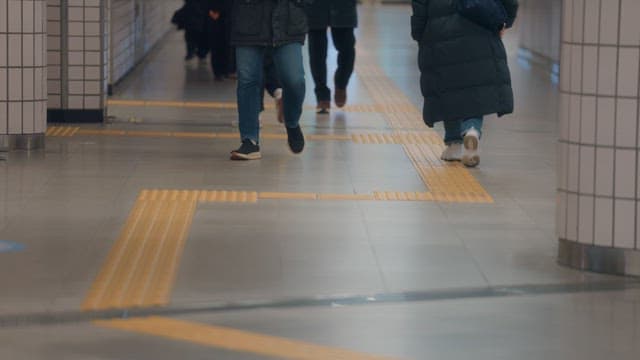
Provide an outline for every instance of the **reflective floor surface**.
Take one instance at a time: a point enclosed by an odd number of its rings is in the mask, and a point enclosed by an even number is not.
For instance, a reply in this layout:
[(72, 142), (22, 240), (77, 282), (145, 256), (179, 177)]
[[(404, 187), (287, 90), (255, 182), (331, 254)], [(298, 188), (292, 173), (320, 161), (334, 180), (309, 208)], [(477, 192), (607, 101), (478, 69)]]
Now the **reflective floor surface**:
[(517, 32), (508, 35), (517, 111), (512, 117), (487, 119), (480, 168), (469, 170), (439, 161), (441, 129), (429, 130), (421, 122), (416, 47), (409, 37), (409, 6), (361, 7), (357, 69), (349, 88), (349, 107), (324, 115), (314, 114), (313, 86), (308, 76), (306, 106), (302, 121), (309, 145), (300, 157), (291, 154), (269, 98), (263, 118), (263, 160), (244, 163), (230, 162), (228, 153), (240, 143), (232, 123), (236, 118), (234, 81), (214, 82), (207, 65), (184, 64), (182, 34), (174, 33), (117, 88), (109, 107), (109, 124), (99, 125), (54, 124), (48, 131), (46, 152), (14, 153), (0, 165), (0, 359), (470, 359), (636, 359), (640, 353), (640, 281), (575, 271), (556, 265), (555, 194), (556, 89), (542, 72), (520, 66), (516, 58)]

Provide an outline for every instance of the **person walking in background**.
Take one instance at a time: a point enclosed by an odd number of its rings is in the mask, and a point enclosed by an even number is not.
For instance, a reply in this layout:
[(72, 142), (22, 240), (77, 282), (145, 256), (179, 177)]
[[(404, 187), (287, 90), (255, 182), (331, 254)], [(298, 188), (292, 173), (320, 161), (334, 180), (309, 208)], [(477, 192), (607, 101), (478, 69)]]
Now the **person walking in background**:
[(305, 93), (305, 78), (302, 53), (302, 48), (308, 29), (307, 20), (304, 7), (308, 0), (234, 0), (232, 12), (231, 41), (236, 47), (236, 61), (238, 78), (237, 93), (239, 124), (242, 145), (231, 153), (231, 160), (252, 160), (261, 158), (259, 131), (259, 115), (261, 107), (261, 92), (263, 92), (263, 71), (265, 54), (268, 48), (273, 52), (273, 59), (283, 91), (283, 110), (289, 148), (294, 153), (301, 153), (305, 145), (304, 136), (299, 125)]
[(229, 19), (229, 12), (226, 3), (229, 0), (206, 0), (205, 6), (206, 16), (205, 28), (207, 41), (211, 57), (211, 67), (216, 81), (223, 81), (229, 72), (228, 65), (228, 56), (227, 52), (229, 47), (228, 36), (227, 32)]
[(357, 26), (358, 21), (356, 0), (316, 0), (308, 8), (309, 28), (309, 51), (310, 65), (315, 85), (315, 93), (317, 101), (317, 113), (328, 113), (331, 107), (331, 91), (327, 84), (327, 65), (326, 61), (328, 48), (327, 29), (331, 27), (331, 34), (334, 45), (338, 52), (337, 69), (334, 75), (334, 87), (335, 103), (340, 109), (347, 103), (347, 87), (354, 68), (356, 53), (355, 46), (356, 42), (354, 30)]
[(186, 53), (185, 60), (188, 61), (192, 59), (196, 56), (203, 62), (209, 50), (205, 28), (207, 19), (205, 15), (206, 13), (202, 0), (185, 0), (184, 5), (174, 13), (171, 22), (176, 25), (179, 29), (184, 29), (185, 33)]
[(506, 23), (494, 29), (490, 29), (461, 15), (453, 2), (449, 0), (412, 0), (411, 36), (419, 45), (418, 61), (421, 74), (420, 84), (424, 99), (423, 118), (428, 127), (433, 127), (434, 123), (443, 121), (445, 129), (444, 141), (447, 146), (441, 157), (444, 161), (462, 161), (466, 167), (476, 167), (479, 163), (479, 140), (482, 134), (483, 116), (491, 114), (505, 115), (513, 112), (514, 104), (506, 52), (501, 38), (507, 28), (511, 27), (516, 17), (518, 6), (518, 0), (498, 0), (503, 4), (507, 14)]

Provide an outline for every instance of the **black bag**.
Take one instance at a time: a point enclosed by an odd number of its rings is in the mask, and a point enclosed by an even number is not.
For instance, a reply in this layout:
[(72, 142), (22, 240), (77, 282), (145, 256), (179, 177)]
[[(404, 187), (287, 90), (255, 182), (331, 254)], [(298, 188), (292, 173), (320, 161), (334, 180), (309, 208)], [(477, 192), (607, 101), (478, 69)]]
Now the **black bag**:
[(491, 31), (500, 31), (506, 26), (508, 19), (506, 10), (501, 0), (457, 0), (457, 9), (459, 14), (471, 21)]

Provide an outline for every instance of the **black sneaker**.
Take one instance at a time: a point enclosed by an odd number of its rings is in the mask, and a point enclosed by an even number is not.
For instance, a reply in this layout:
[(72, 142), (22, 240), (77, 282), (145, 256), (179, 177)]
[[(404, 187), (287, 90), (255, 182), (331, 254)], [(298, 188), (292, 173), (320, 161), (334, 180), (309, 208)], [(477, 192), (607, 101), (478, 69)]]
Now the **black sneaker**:
[(251, 140), (247, 139), (242, 141), (242, 144), (239, 149), (235, 150), (231, 152), (231, 160), (256, 160), (261, 158), (260, 147)]
[(300, 126), (293, 128), (286, 128), (288, 137), (288, 143), (291, 150), (294, 154), (298, 154), (302, 152), (304, 148), (305, 144), (304, 136), (301, 130)]

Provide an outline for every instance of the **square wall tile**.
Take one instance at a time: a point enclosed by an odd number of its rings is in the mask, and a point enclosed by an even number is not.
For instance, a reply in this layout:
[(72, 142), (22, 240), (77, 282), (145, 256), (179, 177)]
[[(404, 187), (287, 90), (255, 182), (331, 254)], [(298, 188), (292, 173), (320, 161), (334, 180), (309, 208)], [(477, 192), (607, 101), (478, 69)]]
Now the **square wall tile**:
[(580, 184), (580, 193), (587, 194), (594, 194), (595, 188), (595, 155), (596, 151), (595, 147), (581, 146), (580, 149), (580, 170), (579, 174)]
[(622, 12), (621, 10), (620, 31), (620, 44), (630, 46), (640, 46), (640, 23), (638, 20), (638, 14), (640, 14), (640, 1), (636, 0), (621, 0)]
[(596, 194), (603, 196), (613, 196), (614, 168), (614, 150), (609, 148), (596, 148)]
[(597, 94), (597, 89), (598, 49), (596, 46), (584, 46), (583, 62), (584, 62), (583, 68), (582, 79), (582, 92), (589, 94)]
[(638, 101), (629, 99), (619, 99), (617, 103), (617, 117), (615, 126), (616, 130), (616, 146), (621, 147), (637, 147), (637, 135), (638, 133), (637, 128), (638, 118), (637, 114), (638, 108)]
[(613, 200), (606, 198), (596, 198), (595, 203), (595, 221), (594, 244), (602, 246), (613, 246)]
[(637, 152), (633, 150), (615, 150), (615, 197), (634, 198), (636, 197), (636, 160)]
[(614, 45), (618, 44), (619, 7), (619, 0), (603, 0), (600, 12), (601, 16), (600, 27), (600, 43), (605, 44)]
[(600, 12), (600, 0), (585, 0), (585, 13), (584, 42), (589, 43), (597, 43), (598, 39), (598, 35)]
[(588, 196), (579, 196), (579, 211), (578, 238), (578, 242), (586, 244), (593, 244), (594, 240), (593, 227), (594, 217), (595, 207), (594, 209), (595, 202), (595, 198)]
[(619, 48), (618, 86), (618, 95), (623, 96), (638, 97), (638, 83), (639, 79), (638, 75), (640, 70), (640, 49), (636, 48)]
[(8, 103), (8, 133), (11, 134), (22, 134), (22, 104), (18, 102), (19, 103)]
[(581, 93), (583, 84), (582, 78), (583, 72), (582, 65), (584, 56), (583, 51), (583, 46), (579, 45), (573, 45), (571, 48), (572, 53), (571, 60), (571, 91), (575, 93)]
[(636, 224), (635, 225), (636, 215), (636, 201), (620, 200), (615, 200), (614, 235), (614, 243), (615, 247), (622, 248), (631, 249), (635, 248)]
[(611, 96), (615, 95), (617, 70), (618, 52), (616, 48), (612, 47), (601, 47), (599, 51), (598, 83), (598, 94)]
[(580, 143), (587, 144), (596, 144), (596, 97), (590, 96), (582, 96), (582, 111), (580, 135)]
[(584, 22), (585, 0), (573, 0), (572, 13), (573, 11), (572, 26), (572, 41), (578, 43), (583, 43)]
[(566, 239), (572, 241), (578, 241), (578, 196), (575, 194), (568, 194), (567, 199), (567, 207), (568, 205), (567, 214), (567, 226)]
[(615, 100), (612, 98), (598, 98), (597, 103), (598, 108), (597, 111), (597, 117), (596, 124), (597, 128), (596, 135), (597, 133), (596, 140), (598, 145), (610, 146), (614, 146), (615, 126)]

